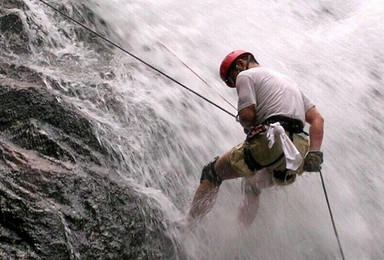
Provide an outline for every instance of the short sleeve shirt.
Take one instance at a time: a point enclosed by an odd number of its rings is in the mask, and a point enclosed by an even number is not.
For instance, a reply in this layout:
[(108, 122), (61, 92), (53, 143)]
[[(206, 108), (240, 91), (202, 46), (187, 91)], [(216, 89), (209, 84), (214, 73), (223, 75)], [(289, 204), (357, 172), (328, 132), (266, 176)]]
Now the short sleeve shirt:
[(238, 111), (253, 104), (256, 106), (256, 124), (260, 124), (270, 117), (276, 115), (281, 115), (300, 120), (305, 124), (305, 113), (314, 106), (314, 103), (301, 91), (296, 83), (287, 76), (263, 67), (256, 67), (244, 71), (239, 74), (236, 79), (236, 87), (238, 95)]

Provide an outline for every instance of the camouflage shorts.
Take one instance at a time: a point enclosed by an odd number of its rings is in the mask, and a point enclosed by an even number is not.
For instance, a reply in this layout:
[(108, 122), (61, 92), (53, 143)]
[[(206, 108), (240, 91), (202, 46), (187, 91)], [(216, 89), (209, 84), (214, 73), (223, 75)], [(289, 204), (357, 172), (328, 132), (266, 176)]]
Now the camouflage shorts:
[[(266, 137), (266, 132), (265, 132), (258, 135), (249, 142), (249, 145), (252, 156), (260, 165), (269, 165), (265, 168), (273, 175), (276, 172), (284, 172), (286, 168), (285, 156), (281, 156), (283, 152), (280, 139), (278, 137), (271, 149), (268, 146), (269, 141)], [(250, 170), (244, 160), (243, 152), (245, 143), (245, 141), (232, 148), (230, 152), (229, 159), (231, 165), (236, 172), (242, 177), (249, 177), (255, 174), (255, 171)], [(301, 155), (304, 158), (309, 148), (308, 140), (301, 134), (293, 134), (293, 142)], [(296, 171), (290, 170), (286, 173), (294, 176), (287, 183), (278, 179), (274, 178), (275, 184), (290, 184), (294, 182), (297, 174), (303, 173), (303, 162)], [(288, 131), (287, 134), (289, 136)]]

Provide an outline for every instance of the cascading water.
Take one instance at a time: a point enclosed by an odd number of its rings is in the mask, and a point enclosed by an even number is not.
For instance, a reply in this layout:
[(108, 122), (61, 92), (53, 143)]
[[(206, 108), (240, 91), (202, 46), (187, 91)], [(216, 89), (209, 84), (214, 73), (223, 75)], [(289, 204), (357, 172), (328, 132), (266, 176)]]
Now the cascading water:
[[(169, 1), (163, 0), (139, 1), (117, 0), (113, 1), (89, 0), (80, 3), (68, 0), (49, 2), (63, 7), (71, 16), (83, 22), (149, 63), (227, 109), (237, 113), (218, 96), (215, 90), (205, 85), (165, 48), (163, 44), (190, 66), (235, 105), (236, 99), (234, 91), (224, 87), (217, 74), (218, 66), (222, 58), (232, 49), (245, 49), (254, 53), (261, 64), (286, 74), (293, 78), (314, 101), (326, 120), (325, 138), (322, 149), (325, 155), (323, 171), (336, 223), (346, 259), (380, 259), (384, 258), (383, 190), (384, 178), (381, 172), (383, 168), (384, 144), (382, 129), (384, 125), (384, 51), (382, 47), (384, 36), (384, 4), (382, 0), (318, 1), (245, 1), (238, 3), (231, 1)], [(4, 59), (32, 68), (44, 75), (47, 86), (59, 92), (91, 118), (98, 123), (97, 132), (100, 143), (113, 154), (111, 166), (118, 171), (122, 182), (130, 183), (139, 191), (153, 198), (153, 207), (158, 207), (163, 211), (169, 234), (183, 246), (183, 256), (192, 259), (340, 259), (340, 254), (332, 227), (319, 176), (306, 173), (294, 184), (283, 188), (271, 188), (263, 191), (259, 213), (253, 226), (247, 231), (239, 229), (236, 219), (238, 206), (241, 200), (239, 180), (223, 182), (216, 205), (199, 227), (190, 231), (177, 230), (172, 224), (181, 219), (188, 208), (199, 179), (202, 166), (244, 139), (241, 127), (231, 117), (166, 79), (132, 58), (85, 31), (36, 0), (24, 0), (31, 18), (24, 20), (30, 30), (30, 47), (34, 56), (28, 58), (12, 53), (3, 54)]]

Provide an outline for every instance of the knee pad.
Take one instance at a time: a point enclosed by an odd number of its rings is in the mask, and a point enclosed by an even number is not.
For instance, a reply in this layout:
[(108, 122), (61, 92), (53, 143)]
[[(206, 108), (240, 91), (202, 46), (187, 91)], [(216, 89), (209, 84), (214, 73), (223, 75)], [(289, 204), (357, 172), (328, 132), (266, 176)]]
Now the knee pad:
[(243, 179), (241, 185), (242, 193), (246, 195), (260, 196), (261, 190), (257, 187), (248, 182)]
[(202, 173), (200, 180), (200, 183), (206, 180), (210, 181), (213, 184), (218, 187), (221, 185), (222, 181), (222, 180), (216, 173), (215, 168), (215, 164), (219, 157), (215, 157), (215, 159), (209, 163), (203, 168)]

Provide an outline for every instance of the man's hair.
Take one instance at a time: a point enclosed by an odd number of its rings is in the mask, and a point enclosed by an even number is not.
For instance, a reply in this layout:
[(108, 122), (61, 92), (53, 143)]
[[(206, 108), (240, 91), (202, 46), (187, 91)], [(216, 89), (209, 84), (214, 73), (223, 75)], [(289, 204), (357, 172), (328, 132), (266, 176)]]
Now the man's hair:
[(247, 54), (245, 54), (241, 56), (237, 59), (241, 59), (245, 61), (249, 60), (248, 59), (248, 56), (250, 56), (250, 58), (249, 62), (253, 63), (253, 62), (259, 65), (259, 64), (253, 55)]

